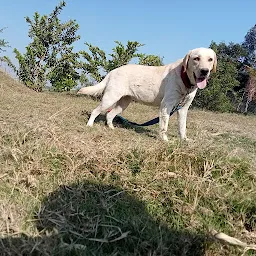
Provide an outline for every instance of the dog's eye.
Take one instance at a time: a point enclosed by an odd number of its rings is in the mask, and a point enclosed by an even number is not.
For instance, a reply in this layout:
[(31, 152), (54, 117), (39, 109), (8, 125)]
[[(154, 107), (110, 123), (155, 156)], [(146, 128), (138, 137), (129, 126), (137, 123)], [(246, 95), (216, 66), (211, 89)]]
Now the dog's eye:
[(208, 61), (211, 62), (214, 60), (211, 58), (209, 58)]
[(194, 60), (195, 61), (200, 61), (200, 58), (199, 57), (195, 57)]

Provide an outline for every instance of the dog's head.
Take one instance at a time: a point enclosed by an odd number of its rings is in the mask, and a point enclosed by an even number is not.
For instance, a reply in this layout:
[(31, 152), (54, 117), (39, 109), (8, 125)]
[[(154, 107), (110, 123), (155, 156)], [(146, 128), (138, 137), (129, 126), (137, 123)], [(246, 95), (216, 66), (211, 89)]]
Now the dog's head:
[(192, 50), (184, 57), (183, 61), (184, 71), (186, 71), (190, 81), (192, 85), (197, 85), (197, 87), (201, 89), (205, 88), (208, 79), (211, 71), (216, 72), (217, 63), (217, 59), (216, 54), (212, 49), (206, 48), (197, 48)]

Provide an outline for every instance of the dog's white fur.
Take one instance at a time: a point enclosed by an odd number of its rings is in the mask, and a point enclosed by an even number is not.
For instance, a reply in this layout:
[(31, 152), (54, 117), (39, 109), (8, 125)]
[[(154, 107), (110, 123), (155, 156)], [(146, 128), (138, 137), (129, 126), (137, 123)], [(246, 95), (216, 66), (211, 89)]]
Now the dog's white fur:
[[(184, 106), (178, 111), (178, 118), (179, 134), (181, 139), (186, 139), (186, 122), (188, 109), (192, 102), (196, 94), (197, 88), (196, 78), (201, 78), (202, 69), (208, 69), (209, 71), (203, 78), (208, 79), (211, 70), (216, 71), (217, 59), (214, 51), (207, 48), (197, 48), (190, 51), (185, 57), (171, 64), (163, 66), (158, 66), (126, 65), (113, 70), (105, 77), (103, 81), (94, 86), (84, 87), (79, 90), (78, 94), (96, 95), (103, 94), (102, 100), (98, 107), (93, 110), (87, 125), (92, 127), (96, 117), (101, 113), (106, 112), (109, 108), (113, 109), (107, 115), (107, 123), (110, 128), (114, 128), (112, 122), (115, 116), (125, 110), (132, 100), (138, 101), (150, 105), (160, 106), (159, 122), (160, 128), (160, 138), (168, 142), (167, 134), (166, 136), (168, 125), (170, 112), (182, 101)], [(185, 86), (181, 78), (181, 71), (182, 65), (187, 73), (190, 83), (194, 86), (189, 89)]]

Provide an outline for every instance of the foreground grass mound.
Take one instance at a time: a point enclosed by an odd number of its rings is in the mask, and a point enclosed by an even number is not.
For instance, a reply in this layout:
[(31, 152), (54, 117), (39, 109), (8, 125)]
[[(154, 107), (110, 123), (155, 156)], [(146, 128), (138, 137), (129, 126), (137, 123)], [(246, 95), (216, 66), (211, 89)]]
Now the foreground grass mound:
[[(241, 255), (243, 251), (240, 248), (224, 245), (212, 239), (211, 230), (216, 230), (238, 238), (248, 243), (255, 243), (256, 221), (255, 155), (256, 151), (255, 117), (230, 114), (219, 114), (193, 110), (189, 112), (188, 135), (194, 141), (180, 145), (176, 133), (176, 120), (172, 116), (169, 130), (170, 144), (165, 144), (157, 139), (157, 126), (148, 128), (118, 127), (113, 131), (105, 127), (103, 118), (99, 118), (94, 128), (86, 128), (87, 115), (98, 103), (90, 99), (63, 94), (33, 92), (14, 81), (4, 74), (0, 73), (1, 108), (0, 113), (0, 217), (1, 255)], [(124, 115), (129, 119), (141, 122), (157, 116), (157, 109), (137, 104), (133, 104)], [(249, 250), (246, 255), (252, 255)]]

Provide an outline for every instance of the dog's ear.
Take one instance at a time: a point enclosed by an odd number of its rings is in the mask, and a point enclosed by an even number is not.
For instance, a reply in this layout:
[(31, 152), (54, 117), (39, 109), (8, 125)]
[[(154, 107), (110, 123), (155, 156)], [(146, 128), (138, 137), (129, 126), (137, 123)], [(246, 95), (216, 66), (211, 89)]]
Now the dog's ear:
[(190, 57), (191, 51), (189, 51), (187, 55), (183, 58), (183, 62), (184, 72), (186, 72), (188, 63)]
[(212, 71), (215, 73), (216, 73), (217, 67), (217, 56), (215, 52), (214, 53), (214, 62)]

